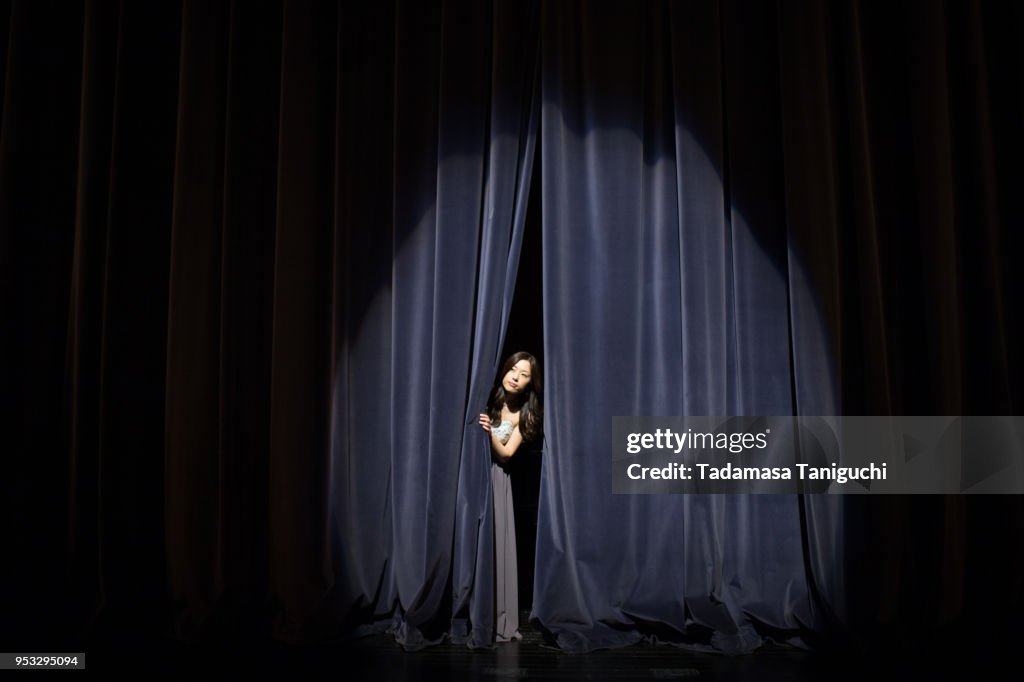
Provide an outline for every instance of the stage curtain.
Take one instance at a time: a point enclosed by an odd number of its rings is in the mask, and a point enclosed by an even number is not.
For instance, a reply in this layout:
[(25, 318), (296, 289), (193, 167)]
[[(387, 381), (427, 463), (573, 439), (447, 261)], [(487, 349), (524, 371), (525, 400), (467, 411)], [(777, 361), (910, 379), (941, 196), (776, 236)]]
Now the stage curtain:
[(609, 418), (617, 414), (1018, 414), (1022, 411), (1021, 232), (1016, 204), (1023, 151), (1022, 5), (971, 0), (619, 2), (134, 2), (13, 0), (0, 6), (0, 423), (5, 513), (2, 637), (11, 650), (144, 650), (169, 635), (190, 642), (312, 641), (389, 630), (409, 649), (450, 638), (477, 647), (492, 643), (493, 589), (487, 443), (475, 421), (493, 379), (510, 313), (532, 184), (540, 196), (541, 281), (533, 309), (543, 309), (546, 426), (534, 571), (533, 622), (568, 652), (642, 640), (744, 652), (768, 640), (815, 646), (1013, 649), (1024, 592), (1024, 508), (1019, 497), (612, 497)]
[(1019, 11), (977, 3), (744, 3), (727, 0), (714, 3), (553, 3), (544, 5), (542, 130), (544, 321), (547, 391), (547, 448), (542, 475), (533, 615), (564, 650), (579, 651), (629, 644), (645, 637), (728, 651), (749, 651), (768, 639), (803, 645), (937, 647), (1015, 630), (995, 607), (1004, 593), (1020, 603), (1019, 552), (1011, 549), (1007, 564), (994, 560), (1000, 541), (986, 534), (988, 522), (1001, 518), (1020, 537), (1021, 499), (946, 497), (845, 499), (813, 496), (612, 496), (610, 426), (613, 415), (1013, 414), (1020, 409), (1020, 368), (1011, 350), (1022, 332), (1010, 313), (1021, 279), (1012, 273), (1021, 242), (1009, 202), (1015, 154), (1019, 154), (1020, 72), (1008, 66), (1021, 25)]
[[(798, 500), (793, 496), (612, 496), (610, 430), (612, 415), (789, 414), (793, 411), (780, 147), (762, 142), (779, 126), (778, 98), (772, 87), (774, 64), (750, 58), (774, 38), (733, 23), (737, 36), (727, 42), (715, 6), (685, 3), (634, 7), (622, 4), (594, 13), (585, 4), (545, 6), (543, 58), (543, 236), (548, 437), (539, 514), (535, 615), (565, 649), (577, 651), (633, 643), (645, 635), (743, 652), (761, 644), (757, 624), (768, 626), (787, 640), (799, 637), (800, 625), (813, 626), (803, 558)], [(746, 189), (743, 211), (731, 198)]]
[[(371, 230), (353, 230), (346, 243), (336, 290), (344, 297), (332, 406), (333, 528), (344, 573), (340, 609), (357, 633), (389, 630), (409, 650), (450, 638), (476, 647), (494, 644), (494, 564), (489, 441), (478, 423), (497, 369), (516, 279), (538, 123), (539, 101), (535, 100), (537, 12), (526, 3), (446, 3), (443, 8), (403, 2), (395, 11), (395, 61), (393, 235), (383, 250)], [(377, 138), (359, 141), (350, 162), (382, 153)], [(367, 182), (366, 194), (379, 197), (379, 188)]]
[(5, 478), (14, 561), (5, 587), (5, 642), (151, 643), (169, 635), (191, 642), (309, 641), (387, 628), (410, 649), (451, 635), (476, 647), (493, 644), (493, 577), (488, 440), (476, 422), (494, 377), (515, 284), (537, 127), (537, 4), (515, 2), (343, 3), (294, 0), (281, 3), (12, 3), (3, 7), (3, 127), (0, 139), (0, 208), (2, 212), (5, 417), (14, 467)]

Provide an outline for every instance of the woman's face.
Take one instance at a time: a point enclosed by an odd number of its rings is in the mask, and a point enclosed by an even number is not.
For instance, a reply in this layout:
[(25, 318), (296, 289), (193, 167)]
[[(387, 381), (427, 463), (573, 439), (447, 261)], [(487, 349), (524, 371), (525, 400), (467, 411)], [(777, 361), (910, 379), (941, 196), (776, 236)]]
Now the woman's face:
[(529, 384), (531, 380), (531, 368), (529, 360), (524, 359), (517, 362), (505, 375), (502, 382), (505, 391), (511, 394), (519, 394), (523, 392)]

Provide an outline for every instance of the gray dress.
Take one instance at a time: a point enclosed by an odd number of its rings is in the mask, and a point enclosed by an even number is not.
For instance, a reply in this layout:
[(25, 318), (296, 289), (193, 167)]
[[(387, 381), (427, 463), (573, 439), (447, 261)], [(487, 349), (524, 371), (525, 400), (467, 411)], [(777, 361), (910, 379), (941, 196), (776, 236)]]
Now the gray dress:
[[(518, 579), (514, 511), (510, 476), (496, 460), (492, 457), (491, 477), (494, 508), (494, 521), (496, 620), (496, 642), (507, 642), (520, 639), (518, 609)], [(507, 443), (514, 428), (510, 421), (505, 420), (498, 426), (493, 428), (493, 432), (503, 444)]]

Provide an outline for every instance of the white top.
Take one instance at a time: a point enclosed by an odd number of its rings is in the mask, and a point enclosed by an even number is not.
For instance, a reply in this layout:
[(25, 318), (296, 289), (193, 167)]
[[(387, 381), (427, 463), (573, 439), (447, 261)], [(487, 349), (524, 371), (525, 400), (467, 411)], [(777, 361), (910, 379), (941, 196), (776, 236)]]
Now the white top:
[(499, 425), (492, 428), (493, 433), (497, 436), (498, 439), (503, 445), (507, 443), (514, 429), (513, 422), (504, 419)]

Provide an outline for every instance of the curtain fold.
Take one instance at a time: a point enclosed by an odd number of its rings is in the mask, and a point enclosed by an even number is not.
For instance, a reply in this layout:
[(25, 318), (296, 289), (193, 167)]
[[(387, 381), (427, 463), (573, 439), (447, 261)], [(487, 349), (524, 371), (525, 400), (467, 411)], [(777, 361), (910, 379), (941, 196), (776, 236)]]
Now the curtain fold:
[(495, 586), (494, 513), (492, 496), (490, 442), (479, 437), (478, 415), (486, 410), (487, 397), (501, 362), (500, 354), (509, 318), (525, 224), (539, 121), (537, 23), (539, 19), (536, 8), (526, 14), (509, 3), (498, 3), (493, 14), (494, 59), (491, 76), (491, 142), (487, 157), (481, 242), (468, 391), (457, 488), (458, 499), (454, 543), (455, 556), (452, 579), (452, 636), (457, 642), (466, 639), (471, 646), (487, 646), (495, 641)]
[[(366, 564), (362, 548), (342, 536), (347, 572), (363, 580), (346, 586), (345, 601), (373, 611), (378, 624), (369, 630), (387, 628), (409, 650), (435, 643), (447, 634), (472, 646), (491, 646), (494, 640), (493, 525), (489, 480), (490, 458), (488, 443), (477, 423), (495, 372), (512, 294), (525, 214), (536, 126), (531, 107), (536, 45), (532, 37), (535, 12), (520, 4), (447, 4), (439, 9), (409, 2), (396, 7), (396, 34), (394, 143), (393, 238), (390, 271), (390, 322), (383, 336), (368, 336), (366, 344), (389, 344), (390, 404), (357, 423), (351, 413), (360, 397), (378, 390), (381, 377), (365, 378), (365, 384), (340, 375), (335, 415), (335, 512), (339, 528), (354, 529), (363, 523), (362, 505), (379, 506), (361, 494), (362, 485), (381, 479), (356, 475), (363, 459), (387, 454), (387, 504), (368, 526), (391, 544), (378, 544), (375, 563)], [(349, 433), (361, 428), (390, 430), (390, 443), (375, 449), (345, 448)], [(350, 252), (346, 269), (357, 276), (367, 270), (360, 253)], [(353, 367), (353, 351), (342, 347), (343, 365)]]
[(119, 629), (126, 620), (139, 622), (139, 631), (164, 626), (166, 573), (163, 462), (170, 263), (181, 30), (180, 9), (164, 5), (149, 12), (131, 4), (114, 8), (99, 3), (86, 7), (80, 66), (84, 73), (78, 110), (87, 129), (80, 132), (76, 202), (81, 202), (74, 224), (75, 264), (69, 292), (75, 307), (66, 324), (67, 358), (84, 349), (88, 352), (64, 370), (68, 408), (75, 417), (74, 428), (64, 432), (73, 459), (69, 478), (72, 506), (69, 510), (67, 579), (83, 588), (79, 594), (85, 613), (74, 613), (71, 623), (85, 621), (97, 629)]
[[(171, 492), (165, 506), (167, 546), (180, 549), (170, 554), (168, 577), (173, 594), (197, 597), (194, 604), (180, 616), (206, 616), (223, 587), (222, 510), (220, 480), (221, 457), (219, 432), (220, 378), (220, 342), (223, 187), (227, 41), (221, 37), (229, 31), (227, 7), (215, 8), (205, 22), (204, 11), (195, 2), (183, 6), (173, 210), (171, 229), (168, 318), (167, 370), (168, 376), (165, 405), (165, 451), (181, 455), (165, 460), (165, 488)], [(194, 630), (198, 624), (182, 623), (183, 631)]]
[(274, 246), (271, 299), (270, 358), (270, 404), (268, 428), (268, 544), (270, 591), (279, 604), (274, 632), (288, 640), (308, 638), (306, 628), (317, 632), (337, 619), (327, 600), (335, 582), (327, 510), (330, 501), (329, 450), (330, 418), (331, 322), (334, 312), (330, 295), (335, 237), (336, 133), (335, 114), (339, 20), (335, 2), (285, 2), (282, 15), (281, 71)]
[[(548, 444), (542, 483), (534, 614), (564, 649), (575, 651), (628, 644), (645, 635), (733, 651), (751, 650), (761, 642), (758, 625), (787, 640), (798, 638), (801, 625), (811, 626), (797, 500), (791, 496), (612, 496), (607, 427), (613, 414), (788, 414), (791, 410), (786, 284), (771, 254), (784, 245), (783, 212), (769, 180), (779, 172), (779, 149), (751, 142), (773, 125), (770, 102), (778, 98), (745, 54), (762, 46), (752, 29), (762, 18), (732, 16), (727, 30), (718, 14), (699, 7), (617, 5), (597, 14), (584, 5), (557, 4), (544, 7), (543, 211)], [(701, 64), (720, 64), (719, 76), (694, 77)], [(694, 42), (666, 40), (678, 31), (702, 36)], [(741, 214), (734, 194), (746, 190), (748, 202)], [(744, 114), (758, 100), (757, 120)], [(709, 122), (707, 129), (685, 126)]]

